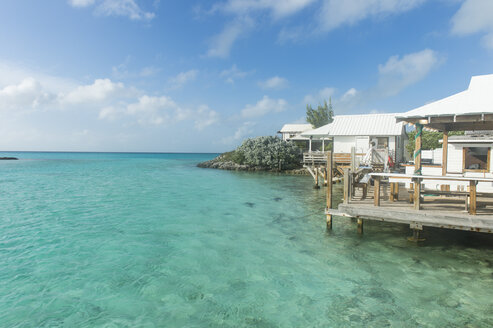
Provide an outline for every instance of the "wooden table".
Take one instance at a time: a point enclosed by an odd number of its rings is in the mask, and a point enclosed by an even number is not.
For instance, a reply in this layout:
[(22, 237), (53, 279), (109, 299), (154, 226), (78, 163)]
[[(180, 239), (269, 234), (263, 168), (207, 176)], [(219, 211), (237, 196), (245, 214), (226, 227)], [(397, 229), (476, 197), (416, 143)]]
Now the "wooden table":
[[(375, 180), (374, 189), (374, 206), (380, 206), (380, 182), (381, 178), (385, 177), (397, 179), (410, 179), (414, 185), (414, 207), (417, 211), (421, 209), (421, 183), (425, 180), (461, 181), (469, 181), (470, 188), (469, 193), (470, 201), (469, 214), (476, 215), (476, 200), (477, 196), (476, 187), (478, 182), (493, 182), (493, 178), (470, 177), (450, 176), (440, 176), (418, 175), (413, 175), (394, 173), (370, 173), (370, 176)], [(391, 189), (391, 201), (394, 201), (394, 196), (398, 187), (394, 185)]]

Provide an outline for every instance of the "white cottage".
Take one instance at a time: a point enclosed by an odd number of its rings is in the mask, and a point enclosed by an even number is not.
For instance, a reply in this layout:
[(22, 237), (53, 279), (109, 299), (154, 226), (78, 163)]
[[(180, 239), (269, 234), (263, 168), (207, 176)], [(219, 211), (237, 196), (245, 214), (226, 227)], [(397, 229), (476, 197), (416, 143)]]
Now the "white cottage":
[(299, 138), (301, 133), (312, 129), (312, 125), (310, 124), (285, 124), (278, 133), (282, 134), (282, 140), (286, 141), (293, 140), (306, 140), (306, 138)]
[(333, 139), (333, 152), (336, 154), (350, 154), (353, 146), (357, 155), (361, 156), (365, 155), (373, 143), (377, 151), (386, 152), (391, 156), (394, 162), (400, 162), (404, 161), (404, 148), (408, 138), (405, 129), (404, 123), (400, 122), (396, 122), (396, 114), (366, 114), (362, 115), (336, 115), (333, 122), (322, 127), (302, 133), (301, 136), (307, 137), (313, 139)]
[[(428, 104), (400, 115), (397, 119), (416, 124), (422, 124), (426, 127), (444, 132), (443, 147), (434, 151), (422, 152), (424, 158), (429, 157), (431, 163), (419, 162), (422, 175), (460, 177), (472, 177), (493, 178), (493, 167), (491, 163), (491, 154), (493, 146), (493, 74), (472, 77), (468, 89), (443, 99)], [(477, 192), (493, 192), (493, 182), (478, 182), (477, 187)], [(465, 190), (469, 187), (467, 182), (452, 181), (447, 183), (453, 189)], [(426, 189), (436, 190), (441, 188), (442, 181), (430, 181), (425, 184)], [(448, 131), (467, 130), (466, 134), (462, 136), (448, 136)], [(406, 167), (406, 174), (414, 174), (415, 165)]]

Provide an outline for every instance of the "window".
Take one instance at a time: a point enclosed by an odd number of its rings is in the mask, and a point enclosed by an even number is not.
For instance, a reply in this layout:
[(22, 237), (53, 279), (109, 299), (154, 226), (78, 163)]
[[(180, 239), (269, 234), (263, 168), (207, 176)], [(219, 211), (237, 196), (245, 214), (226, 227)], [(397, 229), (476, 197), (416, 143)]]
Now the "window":
[(387, 149), (388, 147), (388, 137), (377, 137), (377, 149)]
[(463, 147), (463, 164), (465, 170), (489, 170), (489, 165), (490, 147)]

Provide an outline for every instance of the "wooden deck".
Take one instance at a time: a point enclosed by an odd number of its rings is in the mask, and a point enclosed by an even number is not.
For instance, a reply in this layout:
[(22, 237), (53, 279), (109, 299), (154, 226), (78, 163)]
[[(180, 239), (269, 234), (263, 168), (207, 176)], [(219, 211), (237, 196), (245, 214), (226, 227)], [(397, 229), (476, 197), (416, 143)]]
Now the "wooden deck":
[(409, 224), (411, 229), (422, 230), (424, 226), (452, 229), (493, 233), (493, 197), (477, 197), (476, 215), (469, 214), (467, 209), (467, 195), (453, 196), (431, 195), (432, 192), (423, 191), (420, 204), (420, 210), (416, 209), (410, 198), (411, 193), (401, 185), (398, 189), (398, 193), (391, 202), (390, 185), (381, 183), (380, 206), (375, 206), (374, 193), (374, 187), (370, 187), (366, 198), (362, 199), (363, 195), (362, 190), (357, 188), (351, 196), (335, 209), (327, 209), (326, 214), (330, 215), (356, 218), (361, 219), (361, 225), (363, 219)]

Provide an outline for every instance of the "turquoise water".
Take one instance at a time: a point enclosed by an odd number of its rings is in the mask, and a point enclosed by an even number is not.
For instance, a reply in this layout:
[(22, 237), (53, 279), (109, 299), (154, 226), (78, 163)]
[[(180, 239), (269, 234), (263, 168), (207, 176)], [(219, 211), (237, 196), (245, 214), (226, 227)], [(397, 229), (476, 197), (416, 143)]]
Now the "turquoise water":
[(4, 153), (0, 156), (19, 156), (21, 161), (0, 161), (0, 327), (7, 327), (409, 327), (487, 327), (493, 325), (493, 238), (488, 235), (450, 231), (430, 230), (426, 232), (427, 241), (419, 246), (405, 241), (410, 232), (406, 226), (383, 223), (367, 223), (364, 236), (357, 236), (355, 222), (336, 217), (333, 231), (329, 234), (324, 227), (324, 190), (312, 190), (312, 180), (306, 177), (243, 173), (195, 168), (196, 163), (214, 156), (205, 154)]

